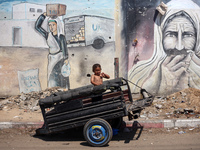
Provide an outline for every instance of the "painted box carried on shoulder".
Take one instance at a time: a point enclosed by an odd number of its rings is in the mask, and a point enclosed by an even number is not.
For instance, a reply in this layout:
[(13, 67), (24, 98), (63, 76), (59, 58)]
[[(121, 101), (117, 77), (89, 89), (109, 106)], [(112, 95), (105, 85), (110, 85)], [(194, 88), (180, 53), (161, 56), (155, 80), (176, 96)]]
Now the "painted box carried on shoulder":
[(46, 7), (47, 16), (53, 17), (57, 16), (61, 16), (66, 14), (66, 5), (60, 4), (47, 4)]

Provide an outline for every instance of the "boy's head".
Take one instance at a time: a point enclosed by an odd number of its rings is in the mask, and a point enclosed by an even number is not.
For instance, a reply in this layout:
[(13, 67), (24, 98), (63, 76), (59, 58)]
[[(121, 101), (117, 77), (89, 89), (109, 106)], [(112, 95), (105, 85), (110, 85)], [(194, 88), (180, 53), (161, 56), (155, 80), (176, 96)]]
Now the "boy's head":
[(97, 75), (100, 75), (101, 71), (101, 65), (99, 64), (94, 64), (92, 68), (93, 72)]

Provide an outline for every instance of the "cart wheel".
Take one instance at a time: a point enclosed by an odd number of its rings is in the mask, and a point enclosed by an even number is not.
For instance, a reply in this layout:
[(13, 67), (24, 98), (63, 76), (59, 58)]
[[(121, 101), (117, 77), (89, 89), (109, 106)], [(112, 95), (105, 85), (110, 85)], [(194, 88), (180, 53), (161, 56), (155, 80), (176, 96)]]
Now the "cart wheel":
[(111, 127), (109, 123), (105, 120), (100, 118), (94, 118), (90, 120), (85, 124), (83, 132), (84, 136), (84, 137), (89, 144), (93, 146), (98, 147), (103, 146), (109, 143), (109, 142), (112, 138), (113, 134), (112, 132), (113, 132)]

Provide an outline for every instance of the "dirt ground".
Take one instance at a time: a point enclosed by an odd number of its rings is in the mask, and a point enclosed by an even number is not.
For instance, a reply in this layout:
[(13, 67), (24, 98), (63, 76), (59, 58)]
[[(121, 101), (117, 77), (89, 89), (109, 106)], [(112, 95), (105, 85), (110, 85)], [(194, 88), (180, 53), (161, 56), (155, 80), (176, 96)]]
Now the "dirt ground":
[[(155, 97), (153, 102), (151, 106), (146, 108), (141, 112), (139, 120), (140, 119), (158, 119), (187, 118), (200, 118), (200, 90), (192, 88), (188, 88), (165, 97)], [(32, 92), (27, 94), (23, 94), (10, 97), (3, 99), (0, 100), (0, 122), (5, 122), (9, 121), (18, 122), (39, 122), (43, 121), (43, 119), (41, 111), (39, 106), (38, 105), (38, 100), (45, 97), (50, 95), (55, 92), (64, 91), (64, 89), (61, 89), (57, 87), (56, 88), (46, 89), (45, 91), (37, 92)]]
[[(114, 136), (107, 146), (101, 148), (108, 150), (112, 150), (114, 149), (119, 150), (123, 149), (124, 150), (130, 150), (134, 149), (141, 150), (187, 150), (199, 150), (200, 144), (199, 142), (200, 138), (200, 132), (199, 128), (192, 129), (188, 128), (171, 129), (171, 130), (162, 128), (164, 129), (144, 129), (142, 130), (136, 129), (129, 133), (121, 132)], [(19, 150), (33, 150), (38, 149), (49, 150), (53, 150), (57, 149), (62, 150), (70, 149), (79, 150), (89, 150), (87, 149), (95, 150), (99, 150), (99, 147), (92, 147), (86, 142), (84, 138), (81, 130), (73, 130), (66, 132), (44, 136), (35, 136), (34, 130), (5, 129), (0, 131), (0, 145), (1, 145), (0, 149), (5, 150), (12, 150), (10, 149)]]
[(0, 122), (43, 122), (43, 119), (42, 114), (40, 110), (32, 112), (32, 111), (25, 112), (27, 111), (22, 109), (12, 108), (14, 109), (10, 109), (6, 111), (2, 110), (0, 112), (0, 117), (1, 115)]

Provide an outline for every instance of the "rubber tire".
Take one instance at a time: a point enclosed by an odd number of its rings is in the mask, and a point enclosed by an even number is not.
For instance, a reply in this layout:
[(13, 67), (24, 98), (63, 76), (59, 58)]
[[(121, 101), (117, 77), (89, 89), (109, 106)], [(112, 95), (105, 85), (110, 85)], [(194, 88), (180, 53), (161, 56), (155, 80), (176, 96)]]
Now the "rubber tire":
[[(110, 125), (106, 120), (99, 118), (95, 118), (91, 119), (84, 125), (83, 134), (86, 141), (92, 146), (97, 147), (101, 147), (107, 145), (110, 141), (112, 139), (113, 133), (112, 129)], [(89, 131), (90, 129), (94, 124), (95, 126), (98, 125), (102, 126), (106, 131), (106, 135), (107, 135), (103, 141), (104, 142), (99, 142), (99, 143), (92, 140), (89, 135)]]
[(105, 43), (104, 42), (102, 39), (96, 39), (96, 41), (95, 39), (92, 45), (94, 47), (92, 48), (99, 49), (103, 48)]

